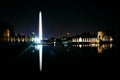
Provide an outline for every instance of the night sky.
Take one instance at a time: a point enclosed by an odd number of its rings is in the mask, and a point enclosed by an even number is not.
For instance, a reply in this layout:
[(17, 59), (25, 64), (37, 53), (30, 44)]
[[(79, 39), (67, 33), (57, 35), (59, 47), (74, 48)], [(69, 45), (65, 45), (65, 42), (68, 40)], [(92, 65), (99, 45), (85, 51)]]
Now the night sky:
[(11, 25), (13, 25), (16, 33), (20, 33), (28, 35), (31, 35), (33, 31), (34, 32), (37, 34), (38, 34), (38, 19), (39, 11), (42, 11), (43, 19), (43, 35), (44, 39), (46, 36), (47, 38), (52, 37), (60, 37), (66, 35), (67, 32), (69, 32), (71, 36), (73, 35), (80, 34), (83, 32), (97, 33), (97, 31), (101, 30), (112, 29), (119, 24), (119, 3), (114, 1), (115, 2), (105, 1), (102, 2), (98, 1), (99, 2), (91, 1), (82, 1), (76, 2), (71, 1), (67, 2), (63, 1), (40, 1), (28, 1), (17, 1), (11, 2), (13, 1), (5, 2), (5, 1), (0, 3), (0, 21), (10, 22)]

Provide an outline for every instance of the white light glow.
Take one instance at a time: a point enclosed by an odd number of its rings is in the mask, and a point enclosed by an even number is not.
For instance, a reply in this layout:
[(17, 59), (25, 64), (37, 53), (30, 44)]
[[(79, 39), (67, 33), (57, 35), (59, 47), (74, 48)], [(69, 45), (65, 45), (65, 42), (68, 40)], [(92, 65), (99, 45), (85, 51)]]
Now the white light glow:
[(34, 42), (36, 43), (40, 43), (40, 39), (37, 37), (35, 37)]
[(110, 41), (113, 41), (112, 37), (110, 37)]
[(39, 39), (42, 40), (42, 14), (40, 10), (39, 17)]
[[(42, 14), (40, 10), (39, 15), (39, 42), (41, 42), (42, 38)], [(40, 71), (42, 71), (42, 45), (40, 45), (39, 54), (39, 63)]]
[(82, 42), (82, 38), (79, 38), (79, 42)]
[(82, 46), (83, 45), (79, 45), (80, 49)]
[(42, 45), (39, 45), (39, 61), (40, 65), (39, 63), (40, 69), (41, 72), (42, 70)]
[(35, 45), (35, 49), (37, 50), (40, 50), (40, 45)]

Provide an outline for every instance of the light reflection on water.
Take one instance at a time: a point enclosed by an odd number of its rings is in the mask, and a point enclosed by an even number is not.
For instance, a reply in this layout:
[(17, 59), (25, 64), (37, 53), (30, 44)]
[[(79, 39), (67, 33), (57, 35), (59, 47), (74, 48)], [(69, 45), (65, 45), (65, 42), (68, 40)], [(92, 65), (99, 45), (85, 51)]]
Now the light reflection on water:
[(39, 61), (40, 71), (42, 71), (42, 45), (39, 45)]
[(40, 44), (36, 45), (30, 46), (35, 48), (31, 51), (34, 53), (36, 49), (37, 50), (39, 51), (39, 68), (41, 72), (42, 70), (42, 57), (43, 51), (42, 53), (43, 49), (42, 51), (42, 45), (38, 45)]
[[(101, 44), (103, 45), (97, 44), (84, 44), (72, 45), (72, 47), (77, 47), (81, 48), (90, 47), (96, 47), (98, 52), (99, 53), (103, 53), (104, 50), (111, 49), (113, 46), (112, 42), (111, 44)], [(68, 47), (65, 45), (64, 45), (64, 46)]]
[[(96, 48), (98, 53), (102, 53), (105, 51), (103, 50), (111, 49), (113, 46), (113, 44), (101, 44), (103, 45), (97, 44), (76, 44), (74, 45), (64, 44), (63, 47), (68, 49), (65, 50), (68, 52), (69, 52), (72, 46), (72, 48), (79, 48), (81, 48), (79, 49), (84, 48), (94, 48), (95, 47)], [(46, 46), (44, 45), (35, 45), (31, 47), (34, 47), (35, 50), (39, 50), (39, 66), (41, 72), (42, 70), (42, 60), (43, 54), (43, 50), (42, 46)], [(57, 45), (55, 44), (52, 46), (57, 47)], [(50, 45), (45, 45), (48, 46)], [(61, 46), (62, 48), (62, 45)]]

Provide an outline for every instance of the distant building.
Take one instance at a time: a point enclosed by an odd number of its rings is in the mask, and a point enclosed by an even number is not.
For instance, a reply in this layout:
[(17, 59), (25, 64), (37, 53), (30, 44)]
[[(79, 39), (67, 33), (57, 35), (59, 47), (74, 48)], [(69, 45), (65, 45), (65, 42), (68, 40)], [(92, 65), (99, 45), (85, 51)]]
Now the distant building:
[(111, 36), (107, 36), (105, 32), (101, 31), (99, 31), (96, 38), (88, 38), (84, 37), (86, 38), (80, 37), (76, 38), (72, 38), (72, 42), (82, 42), (95, 43), (99, 43), (100, 41), (107, 42), (112, 42), (113, 40)]
[(12, 37), (13, 37), (15, 33), (14, 32), (14, 27), (8, 23), (6, 22), (0, 22), (0, 41), (9, 41), (11, 36)]
[(10, 30), (9, 29), (5, 29), (3, 33), (3, 41), (9, 41), (10, 39)]
[(99, 31), (97, 35), (97, 38), (102, 40), (104, 36), (106, 36), (105, 32), (101, 31)]
[(112, 37), (107, 35), (105, 32), (101, 31), (99, 31), (98, 34), (98, 39), (102, 41), (111, 41), (109, 42), (113, 41), (113, 38)]

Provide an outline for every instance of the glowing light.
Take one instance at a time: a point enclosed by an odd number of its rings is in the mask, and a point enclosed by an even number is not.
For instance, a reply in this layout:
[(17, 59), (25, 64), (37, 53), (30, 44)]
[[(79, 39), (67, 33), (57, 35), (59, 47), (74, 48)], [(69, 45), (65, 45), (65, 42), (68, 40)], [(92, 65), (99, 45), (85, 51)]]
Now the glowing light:
[(42, 40), (42, 14), (40, 10), (39, 17), (39, 39)]
[(56, 44), (55, 40), (54, 43), (55, 44)]
[(32, 32), (33, 36), (35, 33), (36, 32)]
[(39, 59), (40, 65), (39, 63), (40, 67), (40, 71), (42, 71), (42, 45), (39, 45)]
[(40, 49), (40, 45), (35, 45), (35, 49), (38, 50)]
[(110, 41), (113, 41), (113, 39), (114, 38), (110, 37)]
[(54, 46), (56, 46), (56, 42), (54, 40)]
[[(39, 43), (42, 39), (42, 14), (40, 10), (39, 15)], [(40, 71), (42, 71), (42, 45), (40, 45), (39, 54), (39, 63)]]
[(82, 46), (83, 45), (79, 45), (80, 49)]
[(35, 36), (34, 42), (36, 43), (40, 43), (40, 38), (36, 37)]
[(96, 46), (96, 44), (91, 44), (92, 47)]
[(80, 42), (82, 42), (82, 38), (80, 36), (79, 41)]
[(113, 44), (110, 44), (110, 48), (112, 48)]
[(99, 53), (103, 53), (103, 49), (100, 45), (100, 47), (97, 47), (98, 54)]
[(97, 43), (100, 43), (100, 40), (96, 40)]

